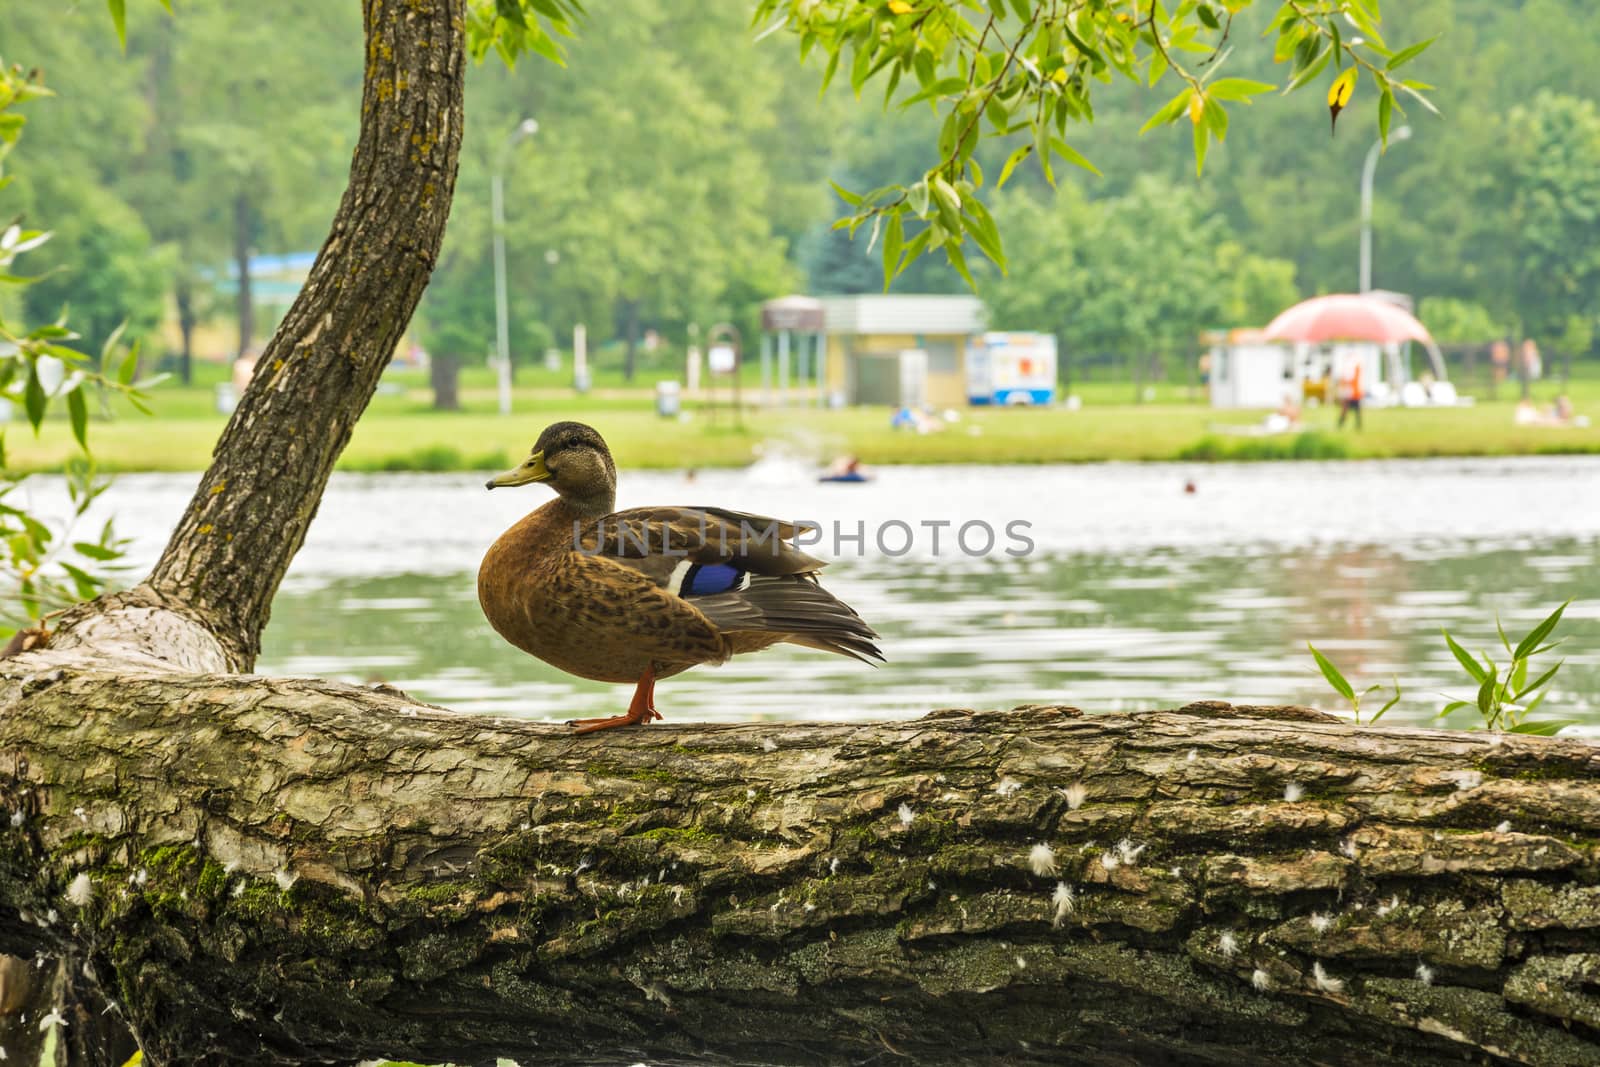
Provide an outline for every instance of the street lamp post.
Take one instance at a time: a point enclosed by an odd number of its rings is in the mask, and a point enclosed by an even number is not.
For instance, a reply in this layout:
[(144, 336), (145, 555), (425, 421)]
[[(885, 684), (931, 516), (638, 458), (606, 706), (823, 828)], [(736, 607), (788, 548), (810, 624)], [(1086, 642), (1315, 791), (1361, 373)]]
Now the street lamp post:
[[(1372, 240), (1371, 221), (1373, 184), (1377, 162), (1383, 147), (1383, 141), (1375, 141), (1367, 153), (1362, 174), (1361, 191), (1360, 272), (1360, 293), (1371, 291), (1372, 259)], [(1396, 142), (1408, 140), (1412, 134), (1410, 126), (1402, 126), (1391, 133), (1389, 140)]]
[(511, 372), (508, 331), (508, 306), (504, 238), (505, 222), (504, 211), (503, 172), (512, 149), (523, 139), (536, 133), (539, 127), (535, 119), (529, 118), (522, 121), (509, 135), (497, 160), (491, 183), (493, 250), (495, 278), (497, 344), (496, 349), (500, 415), (511, 414)]

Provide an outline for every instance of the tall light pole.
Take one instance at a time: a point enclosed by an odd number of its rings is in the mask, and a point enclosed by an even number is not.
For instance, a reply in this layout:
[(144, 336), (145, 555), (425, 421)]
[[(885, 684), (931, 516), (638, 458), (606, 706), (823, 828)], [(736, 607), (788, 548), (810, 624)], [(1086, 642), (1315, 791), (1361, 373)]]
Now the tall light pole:
[[(1384, 144), (1381, 140), (1374, 143), (1367, 153), (1362, 174), (1361, 196), (1360, 267), (1360, 293), (1371, 291), (1372, 261), (1372, 238), (1371, 223), (1373, 184), (1376, 165)], [(1408, 126), (1403, 126), (1390, 133), (1390, 142), (1398, 142), (1410, 139), (1413, 130)]]
[(535, 134), (539, 127), (536, 119), (528, 118), (519, 123), (507, 138), (496, 161), (491, 183), (493, 248), (495, 279), (497, 342), (497, 372), (499, 388), (499, 411), (503, 416), (511, 413), (511, 372), (508, 331), (508, 307), (504, 235), (505, 225), (503, 195), (503, 172), (512, 150), (520, 141)]

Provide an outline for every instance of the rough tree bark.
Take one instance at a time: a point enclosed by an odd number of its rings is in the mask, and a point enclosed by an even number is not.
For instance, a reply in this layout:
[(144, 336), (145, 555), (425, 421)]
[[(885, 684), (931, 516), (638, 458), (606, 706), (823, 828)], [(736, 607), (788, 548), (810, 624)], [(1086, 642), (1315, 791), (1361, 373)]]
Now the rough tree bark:
[(943, 713), (895, 725), (654, 726), (619, 738), (574, 738), (560, 727), (470, 717), (411, 703), (398, 694), (316, 682), (52, 670), (45, 651), (1, 663), (0, 801), (17, 814), (0, 836), (0, 944), (14, 952), (85, 950), (156, 1064), (309, 1063), (377, 1056), (477, 1064), (507, 1054), (524, 1063), (1051, 1063), (1599, 1064), (1600, 794), (1587, 742), (1353, 727), (1307, 710), (1196, 705), (1180, 711), (1078, 718), (1069, 708)]
[[(391, 691), (247, 677), (271, 598), (312, 517), (329, 473), (418, 299), (439, 247), (461, 139), (463, 0), (365, 0), (368, 69), (351, 183), (306, 287), (270, 344), (197, 492), (149, 581), (65, 616), (46, 644), (0, 662), (0, 952), (62, 958), (61, 980), (88, 984), (68, 1031), (125, 1017), (152, 1065), (333, 1062), (380, 1054), (473, 1063), (506, 1052), (526, 1063), (1048, 1062), (1445, 1063), (1600, 1064), (1600, 794), (1593, 747), (1578, 741), (1353, 728), (1301, 710), (1213, 707), (1085, 719), (1049, 707), (862, 726), (665, 727), (576, 739), (559, 727), (472, 718), (418, 705)], [(113, 1046), (75, 1037), (77, 1063), (115, 1062)]]

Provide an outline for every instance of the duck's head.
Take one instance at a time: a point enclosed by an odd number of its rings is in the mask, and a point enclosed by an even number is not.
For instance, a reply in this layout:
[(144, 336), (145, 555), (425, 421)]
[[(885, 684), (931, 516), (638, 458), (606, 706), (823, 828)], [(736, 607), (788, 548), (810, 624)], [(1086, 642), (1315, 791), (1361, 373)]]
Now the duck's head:
[(535, 483), (547, 483), (566, 501), (582, 511), (597, 511), (602, 515), (612, 510), (616, 485), (616, 468), (608, 448), (600, 434), (588, 425), (571, 421), (553, 424), (545, 429), (522, 464), (489, 480), (485, 488), (509, 487)]

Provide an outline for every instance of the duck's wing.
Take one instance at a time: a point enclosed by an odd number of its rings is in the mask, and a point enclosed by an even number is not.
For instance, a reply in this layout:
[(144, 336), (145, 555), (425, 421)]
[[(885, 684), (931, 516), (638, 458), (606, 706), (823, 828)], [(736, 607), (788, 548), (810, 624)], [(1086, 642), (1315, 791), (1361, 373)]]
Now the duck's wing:
[(874, 641), (877, 635), (854, 610), (823, 588), (815, 575), (825, 564), (788, 543), (802, 527), (782, 520), (724, 509), (655, 507), (625, 510), (605, 517), (584, 528), (577, 539), (580, 553), (645, 577), (663, 593), (691, 608), (738, 646), (760, 647), (778, 640), (786, 640), (868, 661), (883, 658)]
[(560, 598), (565, 604), (569, 623), (599, 635), (613, 634), (625, 641), (628, 651), (662, 664), (714, 663), (724, 661), (733, 651), (717, 625), (688, 601), (673, 594), (647, 574), (616, 559), (575, 550), (560, 567)]
[(591, 522), (581, 530), (577, 540), (579, 551), (616, 560), (658, 578), (661, 585), (668, 586), (673, 572), (686, 562), (691, 566), (735, 565), (745, 573), (767, 575), (809, 574), (820, 570), (826, 563), (803, 552), (790, 542), (803, 529), (802, 525), (769, 517), (711, 507), (644, 507), (617, 512)]

